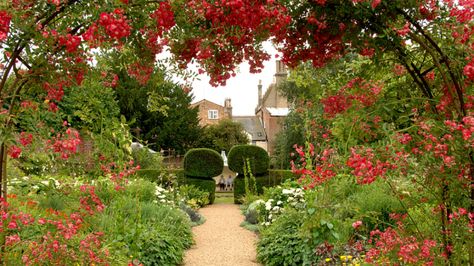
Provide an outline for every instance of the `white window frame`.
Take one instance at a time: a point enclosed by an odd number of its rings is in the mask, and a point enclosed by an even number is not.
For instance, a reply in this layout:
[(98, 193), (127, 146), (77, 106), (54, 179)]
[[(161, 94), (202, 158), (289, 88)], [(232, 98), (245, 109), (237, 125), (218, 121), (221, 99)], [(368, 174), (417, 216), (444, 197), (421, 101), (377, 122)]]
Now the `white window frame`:
[(210, 110), (208, 110), (208, 119), (218, 119), (218, 110), (212, 109)]

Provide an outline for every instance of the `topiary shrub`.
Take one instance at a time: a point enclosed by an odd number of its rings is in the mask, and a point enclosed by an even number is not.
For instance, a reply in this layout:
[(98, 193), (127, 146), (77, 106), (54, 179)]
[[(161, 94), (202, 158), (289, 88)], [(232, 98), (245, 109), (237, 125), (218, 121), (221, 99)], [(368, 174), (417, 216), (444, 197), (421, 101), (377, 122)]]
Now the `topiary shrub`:
[(245, 187), (244, 178), (238, 178), (240, 177), (236, 178), (235, 179), (233, 183), (234, 189), (233, 194), (234, 192), (234, 203), (237, 204), (241, 204), (242, 202), (242, 198), (245, 194)]
[(209, 203), (212, 204), (214, 203), (215, 197), (216, 184), (214, 180), (209, 180), (192, 178), (187, 177), (185, 181), (186, 185), (192, 185), (200, 189), (201, 190), (209, 193)]
[(223, 160), (219, 153), (211, 149), (203, 148), (196, 149), (192, 149), (187, 152), (184, 158), (184, 167), (185, 175), (188, 177), (206, 179), (211, 179), (216, 176), (222, 173), (223, 169)]
[(233, 171), (243, 175), (244, 161), (248, 158), (250, 163), (250, 167), (253, 175), (257, 176), (265, 174), (268, 172), (269, 162), (269, 157), (267, 152), (262, 148), (257, 146), (251, 145), (237, 145), (232, 147), (228, 155), (228, 163), (229, 169)]

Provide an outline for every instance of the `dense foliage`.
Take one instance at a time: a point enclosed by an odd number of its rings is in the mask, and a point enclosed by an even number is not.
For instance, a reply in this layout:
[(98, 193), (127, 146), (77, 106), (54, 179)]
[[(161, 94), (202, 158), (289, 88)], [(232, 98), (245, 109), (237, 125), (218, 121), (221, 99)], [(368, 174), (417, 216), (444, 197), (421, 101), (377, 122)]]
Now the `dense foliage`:
[(244, 132), (242, 125), (231, 120), (222, 120), (217, 123), (219, 124), (205, 126), (203, 130), (196, 145), (197, 147), (201, 147), (213, 149), (218, 152), (225, 151), (227, 154), (233, 146), (241, 144), (245, 144), (249, 143), (248, 137)]
[(262, 148), (257, 146), (251, 145), (237, 145), (232, 147), (228, 155), (228, 161), (229, 169), (240, 174), (238, 175), (242, 176), (244, 172), (244, 165), (247, 159), (249, 160), (251, 170), (254, 175), (262, 175), (268, 172), (269, 164), (269, 157), (267, 152)]
[(174, 197), (170, 191), (144, 180), (133, 180), (121, 190), (114, 189), (115, 184), (108, 179), (102, 178), (97, 181), (95, 187), (88, 185), (81, 180), (74, 180), (69, 177), (49, 177), (47, 181), (37, 177), (12, 180), (11, 195), (9, 209), (23, 215), (8, 217), (7, 239), (3, 259), (7, 265), (39, 265), (89, 263), (99, 265), (111, 264), (120, 265), (133, 261), (147, 265), (175, 265), (181, 262), (185, 249), (192, 245), (191, 222), (187, 214), (176, 207), (180, 199)]
[(217, 151), (211, 149), (203, 148), (194, 148), (196, 149), (191, 149), (185, 154), (184, 159), (183, 166), (185, 174), (188, 177), (206, 179), (211, 179), (216, 176), (222, 173), (223, 169), (223, 159)]
[(191, 108), (190, 104), (192, 100), (192, 96), (180, 86), (169, 81), (165, 81), (162, 74), (156, 72), (150, 75), (149, 81), (145, 84), (141, 84), (134, 78), (128, 77), (127, 73), (121, 72), (117, 70), (120, 81), (115, 88), (116, 93), (121, 114), (125, 116), (129, 122), (135, 137), (146, 143), (148, 147), (156, 151), (172, 149), (178, 154), (184, 154), (189, 148), (194, 147), (197, 140), (202, 133), (198, 123), (197, 108)]
[(215, 199), (216, 184), (215, 180), (210, 180), (187, 177), (185, 181), (185, 184), (194, 186), (204, 192), (208, 193), (208, 199), (210, 204), (213, 204)]
[[(298, 178), (292, 171), (288, 170), (269, 170), (268, 174), (261, 176), (255, 177), (256, 183), (257, 194), (261, 194), (264, 192), (264, 188), (266, 188), (280, 185), (282, 183), (287, 180), (294, 180)], [(243, 201), (242, 199), (245, 194), (245, 182), (243, 178), (236, 178), (233, 183), (234, 201), (236, 203), (242, 203)], [(253, 186), (252, 181), (249, 180), (250, 183), (249, 186)]]

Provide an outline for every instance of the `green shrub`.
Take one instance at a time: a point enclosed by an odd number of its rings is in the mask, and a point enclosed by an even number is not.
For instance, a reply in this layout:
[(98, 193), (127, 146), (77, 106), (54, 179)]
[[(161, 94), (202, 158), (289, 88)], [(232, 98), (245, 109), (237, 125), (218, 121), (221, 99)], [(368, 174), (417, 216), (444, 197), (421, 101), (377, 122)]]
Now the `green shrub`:
[(250, 224), (258, 224), (258, 216), (259, 214), (257, 209), (263, 202), (263, 204), (266, 203), (262, 200), (256, 200), (249, 204), (248, 208), (246, 209), (244, 213), (245, 215), (245, 221), (249, 223)]
[(130, 194), (122, 194), (112, 200), (109, 206), (101, 213), (96, 217), (96, 224), (92, 225), (99, 230), (105, 233), (107, 246), (110, 248), (111, 256), (122, 254), (138, 259), (141, 264), (148, 265), (177, 265), (181, 262), (184, 255), (184, 250), (192, 245), (192, 241), (191, 222), (188, 216), (184, 212), (179, 209), (164, 205), (160, 205), (150, 202), (143, 202), (136, 198)]
[(207, 180), (192, 178), (186, 178), (185, 184), (194, 186), (200, 189), (201, 190), (209, 193), (209, 203), (212, 204), (214, 203), (215, 197), (216, 184), (214, 180)]
[(276, 186), (282, 183), (286, 180), (290, 179), (294, 180), (298, 178), (297, 177), (291, 170), (269, 170), (268, 173), (268, 177), (269, 177), (266, 184), (267, 187), (272, 186)]
[(188, 215), (190, 219), (193, 224), (199, 224), (202, 219), (202, 216), (194, 209), (190, 207), (186, 204), (181, 202), (179, 206), (181, 210), (182, 210)]
[(155, 193), (155, 189), (156, 183), (147, 180), (141, 179), (138, 179), (134, 180), (130, 180), (126, 190), (125, 191), (126, 194), (133, 198), (137, 199), (141, 201), (146, 201), (150, 202), (156, 199)]
[[(257, 190), (258, 194), (263, 194), (263, 188), (268, 187), (278, 186), (286, 180), (290, 179), (293, 180), (297, 177), (289, 170), (269, 170), (268, 175), (264, 176), (260, 176), (256, 177), (257, 186)], [(242, 203), (241, 199), (245, 194), (245, 189), (244, 178), (239, 175), (239, 177), (235, 178), (234, 183), (234, 203), (238, 204)], [(254, 184), (250, 184), (251, 187)]]
[(313, 247), (308, 244), (308, 239), (300, 233), (300, 229), (303, 225), (304, 219), (301, 219), (302, 214), (299, 212), (291, 210), (283, 213), (272, 225), (262, 230), (259, 241), (257, 245), (257, 258), (262, 264), (270, 266), (299, 265), (312, 265), (310, 262), (311, 257), (315, 257), (312, 253)]
[(193, 185), (183, 185), (179, 187), (179, 191), (181, 199), (189, 206), (196, 210), (200, 208), (209, 204), (209, 197), (210, 193), (199, 188)]
[(154, 204), (148, 203), (142, 206), (142, 221), (146, 221), (149, 226), (153, 227), (153, 230), (142, 230), (139, 238), (137, 242), (137, 247), (139, 250), (139, 261), (145, 265), (177, 265), (182, 261), (185, 249), (191, 246), (192, 242), (192, 234), (190, 228), (190, 223), (187, 215), (179, 210), (165, 206), (158, 206)]
[(249, 157), (250, 163), (250, 168), (252, 169), (252, 173), (256, 176), (262, 175), (267, 173), (269, 165), (269, 157), (267, 152), (262, 148), (257, 146), (251, 145), (235, 145), (229, 152), (228, 157), (228, 161), (229, 169), (240, 174), (243, 174), (243, 168), (245, 159)]
[(223, 162), (222, 158), (219, 153), (211, 149), (203, 148), (199, 148), (197, 149), (192, 149), (187, 152), (184, 158), (184, 167), (185, 175), (188, 177), (207, 179), (211, 179), (216, 176), (222, 173), (223, 169)]
[(135, 175), (140, 178), (142, 178), (148, 180), (152, 182), (158, 182), (159, 177), (161, 173), (161, 171), (156, 169), (140, 169), (135, 172)]
[(183, 169), (168, 169), (164, 170), (164, 169), (160, 170), (154, 169), (140, 169), (135, 172), (135, 175), (139, 178), (145, 179), (149, 181), (154, 182), (163, 186), (167, 187), (168, 184), (172, 183), (176, 183), (180, 185), (185, 183), (185, 177)]
[(368, 186), (359, 186), (357, 192), (347, 198), (346, 204), (357, 210), (358, 215), (361, 219), (366, 227), (369, 231), (376, 229), (384, 230), (388, 226), (395, 223), (390, 217), (390, 213), (401, 213), (405, 212), (399, 200), (392, 195), (388, 187), (382, 181), (377, 181)]
[[(141, 249), (139, 256), (139, 261), (144, 265), (175, 265), (179, 264), (182, 260), (183, 255), (182, 252), (184, 248), (180, 242), (178, 242), (172, 234), (168, 232), (159, 230), (154, 230), (150, 231), (144, 230), (140, 236), (137, 244)], [(169, 248), (172, 246), (174, 248)]]
[(162, 172), (166, 173), (175, 177), (178, 184), (180, 185), (185, 184), (186, 177), (185, 174), (184, 169), (168, 169)]
[(59, 194), (51, 194), (53, 195), (48, 195), (40, 198), (39, 203), (39, 207), (40, 207), (44, 209), (52, 209), (58, 211), (64, 210), (65, 206), (67, 205), (66, 202), (67, 198), (63, 195)]
[(242, 197), (246, 196), (245, 195), (245, 185), (244, 178), (240, 177), (238, 177), (234, 179), (233, 183), (234, 189), (233, 194), (234, 192), (234, 203), (237, 204), (241, 204), (242, 202)]
[(148, 148), (144, 147), (142, 148), (138, 148), (132, 149), (132, 155), (133, 159), (136, 164), (140, 165), (141, 169), (160, 169), (162, 164), (162, 158), (160, 154), (161, 153), (152, 153)]

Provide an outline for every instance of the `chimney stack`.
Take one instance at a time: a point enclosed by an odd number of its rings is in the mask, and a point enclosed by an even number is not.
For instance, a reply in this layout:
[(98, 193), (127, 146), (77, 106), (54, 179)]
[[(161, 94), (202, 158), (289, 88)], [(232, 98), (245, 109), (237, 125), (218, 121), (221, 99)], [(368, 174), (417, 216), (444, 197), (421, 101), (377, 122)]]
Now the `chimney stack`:
[(228, 119), (232, 119), (232, 113), (231, 98), (226, 98), (224, 104), (224, 112), (225, 114)]
[(287, 69), (283, 62), (279, 61), (281, 60), (276, 60), (276, 71), (274, 76), (275, 78), (275, 82), (277, 86), (283, 82), (287, 77)]
[(262, 82), (263, 81), (259, 80), (258, 89), (258, 106), (261, 106), (262, 102)]

